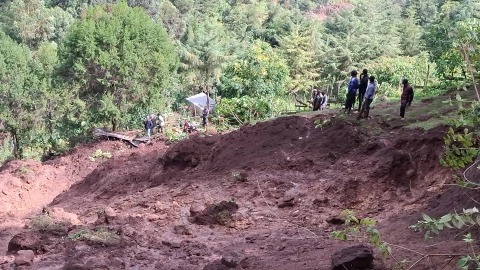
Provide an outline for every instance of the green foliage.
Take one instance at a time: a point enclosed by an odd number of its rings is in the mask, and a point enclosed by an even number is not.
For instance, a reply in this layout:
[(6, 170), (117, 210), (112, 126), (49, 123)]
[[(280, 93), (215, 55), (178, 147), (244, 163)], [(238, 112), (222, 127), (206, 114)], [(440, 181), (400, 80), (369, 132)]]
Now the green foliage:
[(112, 157), (112, 154), (109, 152), (103, 152), (101, 149), (97, 149), (89, 158), (90, 161), (95, 162), (97, 158), (106, 159), (108, 159)]
[(276, 95), (281, 95), (285, 93), (288, 80), (288, 66), (283, 58), (265, 42), (257, 41), (252, 44), (251, 48), (247, 51), (237, 60), (228, 65), (221, 80), (222, 84), (220, 93), (223, 97), (230, 98), (238, 98), (247, 95), (253, 97), (272, 97)]
[(237, 98), (223, 98), (216, 108), (216, 112), (220, 115), (227, 119), (228, 122), (230, 123), (243, 125), (254, 120), (265, 119), (272, 116), (273, 110), (272, 102), (268, 98), (245, 96)]
[(87, 108), (89, 121), (93, 123), (111, 123), (114, 131), (125, 117), (126, 112), (134, 106), (146, 108), (153, 105), (162, 98), (164, 89), (168, 87), (170, 83), (169, 78), (176, 69), (177, 61), (173, 46), (162, 26), (155, 23), (141, 9), (128, 7), (126, 3), (122, 2), (112, 7), (100, 6), (88, 9), (84, 17), (73, 25), (67, 37), (60, 50), (60, 57), (63, 62), (62, 71), (63, 78), (69, 79), (70, 85), (76, 88), (81, 99), (85, 101)]
[(167, 137), (167, 141), (170, 143), (183, 140), (188, 138), (188, 134), (183, 132), (175, 132), (174, 130), (170, 129), (166, 129), (165, 132), (165, 136)]
[(68, 239), (75, 241), (88, 241), (99, 244), (106, 245), (111, 245), (116, 244), (120, 241), (120, 237), (116, 231), (108, 230), (109, 229), (99, 228), (101, 229), (87, 230), (83, 230), (76, 232), (68, 234)]
[(360, 219), (355, 216), (354, 211), (346, 209), (342, 211), (340, 215), (345, 221), (345, 227), (343, 230), (337, 231), (332, 232), (331, 238), (346, 241), (353, 237), (356, 242), (359, 238), (366, 239), (367, 241), (378, 249), (384, 258), (392, 253), (389, 244), (381, 240), (380, 232), (376, 228), (376, 220), (366, 218), (364, 219)]
[[(419, 55), (411, 57), (410, 56), (396, 57), (381, 57), (367, 65), (366, 66), (370, 73), (375, 76), (377, 82), (381, 85), (379, 93), (391, 97), (398, 97), (401, 93), (399, 89), (402, 78), (408, 78), (410, 83), (414, 85), (418, 85), (422, 86), (427, 84), (427, 74), (429, 71), (430, 80), (435, 74), (435, 68), (433, 64), (428, 61), (428, 54), (424, 53)], [(419, 90), (415, 89), (416, 93), (421, 93), (423, 89)]]

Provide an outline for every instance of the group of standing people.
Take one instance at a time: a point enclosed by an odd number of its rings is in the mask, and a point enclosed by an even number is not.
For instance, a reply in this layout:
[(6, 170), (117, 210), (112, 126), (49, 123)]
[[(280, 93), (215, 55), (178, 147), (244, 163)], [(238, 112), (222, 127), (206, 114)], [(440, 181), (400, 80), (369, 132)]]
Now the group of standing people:
[(147, 136), (149, 137), (155, 133), (156, 132), (163, 133), (163, 130), (165, 125), (165, 121), (162, 115), (161, 114), (155, 115), (156, 114), (152, 114), (148, 116), (147, 116), (144, 121), (144, 128)]
[(328, 97), (325, 92), (320, 92), (319, 90), (315, 89), (313, 89), (312, 100), (312, 105), (313, 111), (324, 110), (325, 110), (327, 105), (328, 99)]
[[(358, 119), (369, 117), (369, 111), (377, 90), (377, 86), (374, 76), (368, 76), (368, 70), (364, 68), (359, 80), (358, 73), (355, 69), (351, 73), (351, 78), (348, 85), (345, 106), (345, 114), (351, 114), (352, 108), (354, 108), (357, 97), (357, 91), (358, 93)], [(401, 97), (400, 117), (404, 121), (406, 107), (411, 105), (414, 95), (413, 87), (409, 84), (408, 79), (403, 79), (402, 82), (403, 87)]]

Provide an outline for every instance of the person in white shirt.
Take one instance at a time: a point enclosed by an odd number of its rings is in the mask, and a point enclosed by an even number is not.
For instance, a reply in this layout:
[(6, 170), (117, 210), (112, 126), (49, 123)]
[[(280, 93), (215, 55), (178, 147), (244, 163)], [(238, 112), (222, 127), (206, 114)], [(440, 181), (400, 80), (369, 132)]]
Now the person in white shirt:
[(157, 126), (160, 133), (163, 133), (164, 129), (163, 131), (165, 125), (165, 121), (162, 115), (160, 114), (158, 114), (157, 117), (158, 117), (158, 121)]

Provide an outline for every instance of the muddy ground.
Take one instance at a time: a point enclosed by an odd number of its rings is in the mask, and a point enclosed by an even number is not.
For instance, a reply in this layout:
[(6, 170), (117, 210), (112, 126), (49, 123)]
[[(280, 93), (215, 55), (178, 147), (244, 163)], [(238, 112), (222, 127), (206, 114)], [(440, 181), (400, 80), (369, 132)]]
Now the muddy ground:
[[(403, 122), (396, 118), (377, 115), (373, 109), (373, 119), (358, 121), (351, 117), (336, 116), (326, 125), (315, 129), (315, 120), (329, 119), (335, 112), (284, 117), (250, 126), (222, 135), (194, 135), (190, 139), (167, 146), (161, 138), (139, 148), (131, 148), (119, 141), (98, 141), (80, 146), (58, 158), (42, 163), (31, 161), (14, 161), (2, 166), (0, 173), (0, 200), (3, 206), (0, 210), (0, 269), (270, 269), (332, 269), (331, 258), (335, 252), (358, 243), (330, 240), (331, 231), (343, 228), (335, 218), (344, 209), (353, 209), (359, 217), (376, 219), (383, 239), (392, 244), (393, 256), (383, 262), (378, 253), (371, 269), (393, 269), (395, 262), (407, 258), (411, 264), (426, 254), (445, 254), (460, 253), (467, 249), (457, 231), (447, 232), (431, 243), (424, 243), (422, 235), (407, 228), (426, 212), (435, 217), (465, 206), (474, 206), (480, 199), (479, 193), (444, 185), (453, 183), (452, 172), (438, 164), (443, 152), (443, 137), (447, 127), (441, 126), (428, 130), (405, 128), (418, 119)], [(455, 269), (456, 257), (436, 256), (415, 265), (413, 269)], [(19, 266), (14, 263), (15, 250), (29, 249), (36, 252), (32, 266)], [(92, 160), (88, 158), (98, 149), (112, 153), (112, 158)], [(427, 104), (418, 103), (410, 111), (423, 109)]]

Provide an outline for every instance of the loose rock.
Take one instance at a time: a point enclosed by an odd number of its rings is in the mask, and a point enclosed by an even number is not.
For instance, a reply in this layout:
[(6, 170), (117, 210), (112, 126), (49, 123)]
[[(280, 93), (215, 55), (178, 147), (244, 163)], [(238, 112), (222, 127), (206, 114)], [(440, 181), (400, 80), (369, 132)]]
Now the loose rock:
[(8, 245), (8, 252), (11, 253), (16, 252), (22, 250), (34, 250), (32, 251), (38, 252), (41, 248), (41, 237), (37, 234), (33, 232), (26, 232), (15, 235), (12, 239), (11, 239)]
[(109, 207), (106, 207), (104, 210), (104, 212), (107, 223), (111, 223), (116, 217), (117, 216), (116, 213), (113, 208)]
[(245, 255), (237, 253), (238, 252), (232, 252), (223, 256), (221, 260), (221, 263), (229, 268), (236, 268), (237, 266), (241, 266), (242, 268), (246, 268), (247, 264), (247, 258)]
[(34, 252), (31, 250), (19, 250), (15, 256), (15, 261), (13, 262), (17, 265), (31, 265), (35, 256)]
[(364, 245), (359, 245), (355, 246), (349, 247), (335, 253), (332, 257), (332, 270), (365, 270), (371, 268), (374, 258), (373, 254), (373, 250), (369, 247)]

